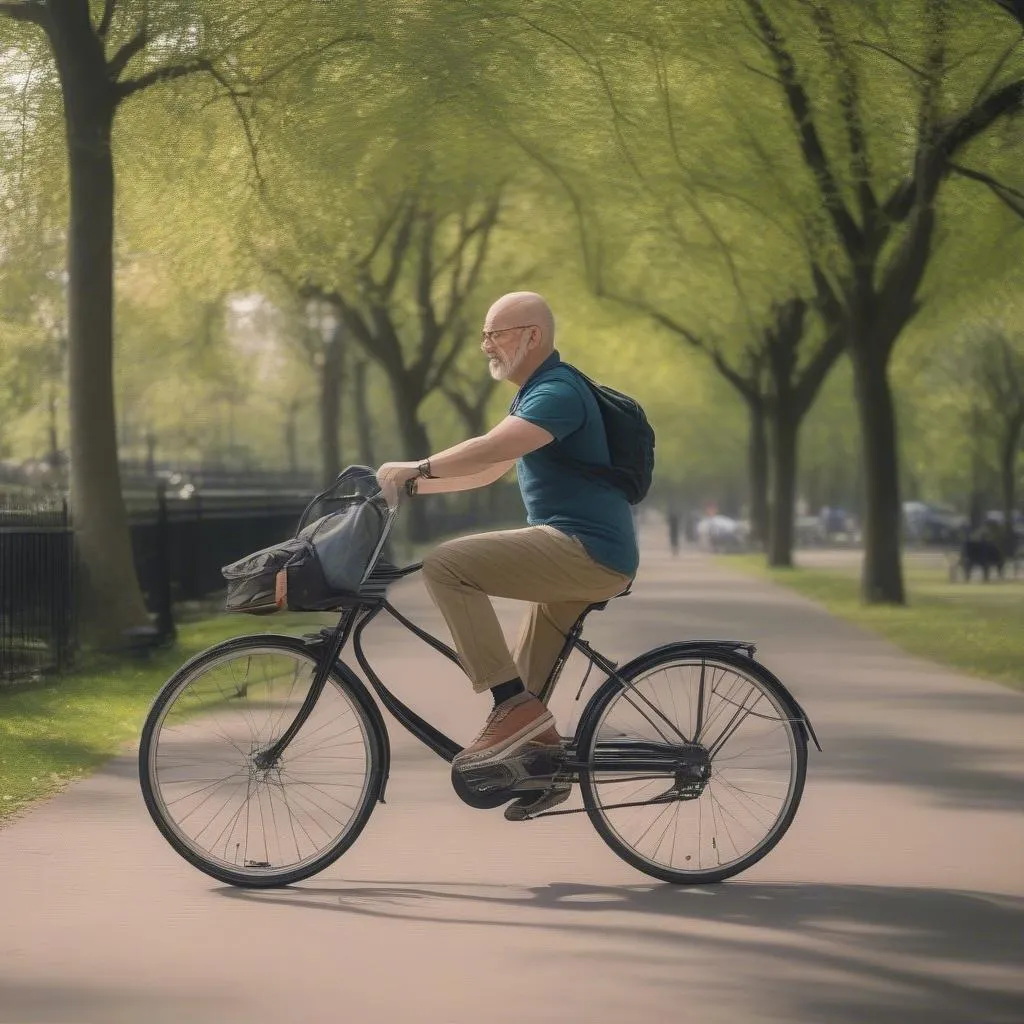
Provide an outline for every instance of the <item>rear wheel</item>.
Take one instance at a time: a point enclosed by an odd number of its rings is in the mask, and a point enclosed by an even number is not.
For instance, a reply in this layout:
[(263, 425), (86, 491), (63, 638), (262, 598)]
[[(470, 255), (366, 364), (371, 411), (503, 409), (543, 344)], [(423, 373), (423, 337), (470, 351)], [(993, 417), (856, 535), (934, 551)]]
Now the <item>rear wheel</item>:
[(632, 684), (630, 688), (611, 678), (595, 697), (582, 728), (578, 748), (581, 790), (587, 812), (598, 833), (619, 856), (648, 875), (679, 885), (717, 882), (742, 872), (764, 857), (781, 839), (794, 818), (803, 791), (807, 757), (806, 736), (793, 702), (773, 676), (753, 659), (726, 650), (701, 653), (669, 650), (643, 660), (622, 676)]
[(196, 868), (226, 883), (252, 887), (283, 886), (316, 874), (339, 857), (355, 841), (369, 817), (380, 789), (383, 760), (381, 738), (365, 703), (369, 698), (349, 685), (333, 670), (310, 716), (273, 766), (263, 768), (256, 759), (289, 727), (309, 691), (317, 666), (316, 657), (299, 640), (287, 637), (255, 636), (213, 647), (184, 666), (168, 681), (155, 700), (144, 724), (139, 757), (140, 782), (148, 811), (170, 845)]

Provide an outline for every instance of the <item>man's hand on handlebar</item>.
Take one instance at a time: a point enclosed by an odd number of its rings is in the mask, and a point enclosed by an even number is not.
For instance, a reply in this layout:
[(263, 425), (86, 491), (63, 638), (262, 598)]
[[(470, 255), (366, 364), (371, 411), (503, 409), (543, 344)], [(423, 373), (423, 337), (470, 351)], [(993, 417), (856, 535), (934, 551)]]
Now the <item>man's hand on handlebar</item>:
[(395, 507), (403, 491), (407, 494), (415, 493), (415, 480), (420, 477), (420, 464), (413, 462), (390, 462), (382, 464), (376, 473), (378, 482), (389, 504)]

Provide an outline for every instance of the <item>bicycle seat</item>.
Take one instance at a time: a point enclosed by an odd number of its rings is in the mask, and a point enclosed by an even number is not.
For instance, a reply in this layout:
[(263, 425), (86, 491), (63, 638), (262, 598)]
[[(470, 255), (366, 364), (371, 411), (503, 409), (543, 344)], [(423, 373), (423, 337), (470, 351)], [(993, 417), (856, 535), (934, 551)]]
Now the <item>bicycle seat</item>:
[(603, 610), (610, 602), (616, 598), (627, 596), (631, 591), (632, 582), (623, 591), (608, 599), (588, 605), (588, 606), (581, 615), (585, 616), (593, 611)]

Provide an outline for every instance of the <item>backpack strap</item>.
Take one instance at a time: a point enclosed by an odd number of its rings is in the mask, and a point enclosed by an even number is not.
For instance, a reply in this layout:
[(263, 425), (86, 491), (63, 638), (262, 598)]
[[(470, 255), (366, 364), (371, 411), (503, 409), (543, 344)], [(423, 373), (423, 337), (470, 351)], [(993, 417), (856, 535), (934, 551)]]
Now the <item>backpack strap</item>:
[[(563, 362), (559, 363), (545, 371), (542, 375), (531, 380), (531, 384), (550, 379), (560, 379), (577, 389), (577, 394), (581, 394), (577, 387), (578, 382), (574, 379), (577, 375), (590, 383), (588, 378), (570, 364)], [(515, 414), (524, 396), (524, 391), (522, 387), (517, 393), (510, 406), (509, 415)], [(586, 402), (584, 400), (584, 421), (574, 433), (586, 426), (590, 421), (590, 413)], [(551, 376), (561, 369), (570, 371), (569, 376), (563, 375), (557, 378)], [(546, 446), (550, 449), (549, 454), (555, 455), (554, 446), (560, 442), (556, 441), (552, 445)]]

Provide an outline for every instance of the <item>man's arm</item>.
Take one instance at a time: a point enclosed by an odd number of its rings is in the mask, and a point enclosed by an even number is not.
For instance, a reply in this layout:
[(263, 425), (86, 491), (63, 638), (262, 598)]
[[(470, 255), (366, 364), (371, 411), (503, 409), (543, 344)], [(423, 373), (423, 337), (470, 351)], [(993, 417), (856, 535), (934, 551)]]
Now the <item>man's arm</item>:
[(416, 480), (416, 494), (437, 494), (471, 490), (489, 485), (494, 483), (507, 473), (515, 464), (515, 460), (511, 459), (496, 464), (478, 473), (462, 476), (437, 479), (420, 478)]
[(516, 415), (509, 415), (486, 434), (463, 442), (430, 457), (430, 469), (432, 476), (442, 479), (453, 477), (468, 477), (490, 470), (498, 464), (509, 463), (551, 442), (555, 438), (549, 431)]

